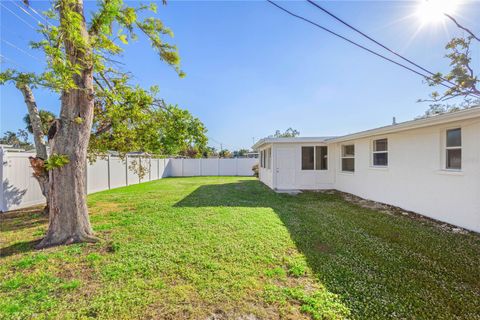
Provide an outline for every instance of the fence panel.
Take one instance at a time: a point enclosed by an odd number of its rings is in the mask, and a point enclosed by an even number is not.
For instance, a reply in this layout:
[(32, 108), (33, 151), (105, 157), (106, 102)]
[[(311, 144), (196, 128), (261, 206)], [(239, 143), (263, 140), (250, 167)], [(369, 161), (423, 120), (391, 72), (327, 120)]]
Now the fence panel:
[(201, 171), (203, 176), (218, 176), (219, 174), (219, 159), (202, 159), (201, 164)]
[[(199, 176), (236, 175), (249, 176), (253, 175), (251, 168), (257, 161), (257, 159), (152, 159), (130, 156), (123, 160), (115, 156), (111, 156), (106, 159), (99, 159), (94, 163), (87, 165), (87, 192), (91, 193), (140, 183), (139, 175), (131, 169), (135, 162), (141, 161), (148, 168), (142, 182), (160, 179), (164, 177)], [(28, 153), (4, 153), (0, 148), (0, 181), (0, 211), (7, 211), (44, 203), (45, 201), (37, 181), (33, 176), (28, 157), (35, 155)]]
[(126, 167), (127, 173), (127, 181), (128, 185), (131, 185), (140, 183), (140, 180), (138, 175), (134, 170), (135, 166), (138, 166), (137, 162), (139, 161), (139, 157), (133, 157), (129, 156), (128, 158), (127, 156), (127, 169)]
[(183, 172), (182, 176), (198, 176), (202, 175), (201, 172), (201, 163), (202, 159), (183, 159)]
[(219, 174), (220, 176), (237, 175), (236, 166), (236, 159), (219, 159)]
[(160, 178), (159, 173), (159, 162), (163, 159), (151, 159), (150, 166), (150, 171), (149, 180), (156, 180)]
[(109, 189), (109, 164), (108, 159), (97, 159), (95, 162), (88, 165), (87, 174), (87, 192), (90, 193), (96, 192), (104, 190)]
[(237, 175), (240, 176), (252, 176), (253, 174), (252, 167), (256, 164), (258, 163), (258, 159), (251, 158), (247, 158), (245, 159), (237, 159)]
[(35, 154), (25, 153), (11, 153), (0, 158), (2, 166), (0, 168), (2, 172), (0, 176), (2, 177), (1, 196), (1, 211), (13, 210), (25, 207), (44, 203), (44, 198), (38, 183), (32, 174), (32, 169), (28, 157), (31, 156), (35, 156)]
[[(161, 178), (170, 176), (171, 166), (171, 159), (162, 159), (158, 159), (161, 161), (159, 166), (160, 167), (160, 171), (159, 174)], [(164, 161), (162, 162), (161, 160), (162, 160)]]
[(125, 161), (118, 157), (115, 157), (111, 156), (110, 159), (110, 188), (115, 188), (122, 187), (127, 185), (127, 177), (126, 166)]
[(170, 167), (169, 174), (174, 177), (183, 176), (183, 159), (170, 159)]

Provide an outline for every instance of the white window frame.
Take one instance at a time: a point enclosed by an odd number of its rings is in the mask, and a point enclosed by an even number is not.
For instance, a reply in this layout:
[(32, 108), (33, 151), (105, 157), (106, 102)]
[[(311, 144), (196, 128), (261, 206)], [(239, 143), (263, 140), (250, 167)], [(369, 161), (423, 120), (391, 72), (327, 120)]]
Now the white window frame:
[[(301, 157), (300, 170), (303, 171), (328, 171), (329, 166), (328, 161), (328, 155), (329, 149), (327, 145), (301, 145), (300, 150), (300, 159)], [(313, 153), (314, 157), (313, 162), (313, 169), (303, 169), (302, 156), (303, 149), (301, 148), (313, 148)], [(324, 169), (317, 168), (317, 147), (326, 147), (327, 149), (327, 167), (328, 168)]]
[[(356, 151), (355, 144), (353, 143), (351, 144), (342, 144), (340, 150), (340, 171), (343, 173), (353, 174), (355, 171), (355, 155)], [(343, 159), (354, 159), (354, 164), (353, 171), (344, 170), (343, 167)], [(344, 148), (348, 146), (353, 146), (354, 150), (354, 152), (353, 156), (344, 156)]]
[[(387, 137), (382, 137), (378, 138), (372, 139), (371, 147), (372, 152), (371, 161), (371, 166), (377, 168), (387, 168), (389, 164), (389, 160), (390, 160), (388, 156), (389, 152), (389, 142)], [(386, 153), (387, 155), (387, 165), (375, 165), (374, 160), (374, 156), (375, 154), (379, 154), (382, 153)], [(376, 151), (376, 141), (380, 141), (378, 140), (386, 140), (387, 142), (387, 150), (385, 151)]]
[[(463, 145), (462, 147), (463, 141), (463, 132), (462, 127), (458, 126), (454, 127), (452, 127), (446, 128), (443, 132), (444, 145), (443, 152), (443, 170), (449, 171), (458, 172), (462, 171), (463, 165)], [(448, 150), (460, 150), (461, 156), (460, 164), (460, 168), (449, 168), (447, 167), (448, 163)], [(456, 146), (450, 147), (447, 146), (448, 142), (448, 132), (453, 130), (460, 130), (460, 136), (461, 141), (460, 146)]]

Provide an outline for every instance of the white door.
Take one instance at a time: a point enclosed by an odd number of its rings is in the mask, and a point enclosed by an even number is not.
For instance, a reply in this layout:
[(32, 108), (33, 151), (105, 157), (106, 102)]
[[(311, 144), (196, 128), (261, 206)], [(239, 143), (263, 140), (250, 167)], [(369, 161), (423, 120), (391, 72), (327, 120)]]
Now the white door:
[(295, 147), (278, 147), (276, 151), (276, 174), (277, 178), (276, 189), (295, 189)]

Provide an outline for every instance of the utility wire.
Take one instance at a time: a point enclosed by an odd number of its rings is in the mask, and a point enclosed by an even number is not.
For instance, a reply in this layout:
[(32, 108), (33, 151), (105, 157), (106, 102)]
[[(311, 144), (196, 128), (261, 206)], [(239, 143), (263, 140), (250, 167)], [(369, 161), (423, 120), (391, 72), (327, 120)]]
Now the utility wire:
[[(288, 10), (274, 2), (270, 0), (266, 0), (271, 4), (290, 15), (304, 21), (317, 27), (325, 31), (366, 51), (383, 59), (403, 68), (412, 72), (424, 78), (432, 80), (431, 77), (422, 73), (403, 64), (393, 60), (364, 46), (353, 41), (335, 32), (320, 25), (319, 24), (299, 15), (296, 14)], [(443, 82), (439, 85), (441, 85), (449, 89), (454, 89)], [(474, 96), (478, 98), (478, 96), (471, 93), (466, 93), (466, 94)]]
[(37, 19), (39, 18), (34, 17), (31, 13), (26, 10), (14, 1), (11, 2), (16, 6), (22, 11), (36, 21), (37, 23), (42, 24), (44, 24), (39, 20)]
[(44, 15), (37, 12), (31, 5), (32, 4), (28, 4), (27, 6), (26, 4), (27, 8), (28, 8), (33, 12), (39, 17), (42, 19), (44, 19), (47, 24), (51, 25), (51, 24), (48, 20), (48, 18)]
[[(332, 13), (318, 4), (311, 0), (306, 0), (311, 4), (317, 8), (330, 16), (343, 24), (376, 44), (398, 57), (407, 62), (411, 64), (425, 72), (433, 76), (436, 74), (427, 69), (421, 66), (409, 59), (405, 57), (384, 45), (363, 32), (356, 28), (351, 25)], [(452, 85), (456, 85), (456, 84), (442, 77), (441, 80), (449, 83)]]
[(20, 20), (28, 26), (34, 30), (36, 30), (34, 26), (29, 23), (19, 16), (14, 12), (2, 3), (0, 1), (0, 6), (1, 6), (10, 12)]
[(27, 68), (25, 68), (25, 67), (14, 60), (7, 57), (1, 54), (0, 55), (0, 63), (5, 63), (5, 62), (1, 60), (10, 61), (10, 64), (16, 65), (18, 67), (22, 69), (27, 70)]
[(15, 45), (8, 41), (3, 39), (0, 40), (2, 41), (8, 45), (27, 55), (41, 62), (44, 62), (41, 59), (31, 54)]

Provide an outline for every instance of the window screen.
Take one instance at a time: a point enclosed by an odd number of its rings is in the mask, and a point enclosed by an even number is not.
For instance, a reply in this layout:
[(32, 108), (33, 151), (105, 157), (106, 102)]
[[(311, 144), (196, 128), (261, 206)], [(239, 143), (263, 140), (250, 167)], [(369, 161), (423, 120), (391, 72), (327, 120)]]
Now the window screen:
[(316, 149), (316, 170), (327, 170), (328, 168), (328, 150), (327, 146), (317, 146)]
[(462, 165), (461, 132), (461, 128), (447, 130), (446, 135), (446, 169), (451, 169), (460, 170)]
[(376, 166), (388, 166), (388, 139), (380, 139), (378, 140), (374, 140), (373, 143), (373, 165)]
[(350, 172), (354, 172), (355, 170), (355, 157), (354, 159), (355, 153), (355, 146), (353, 145), (346, 145), (342, 146), (342, 164), (341, 162), (342, 167), (342, 171)]
[(313, 170), (314, 168), (314, 147), (302, 147), (302, 170)]

